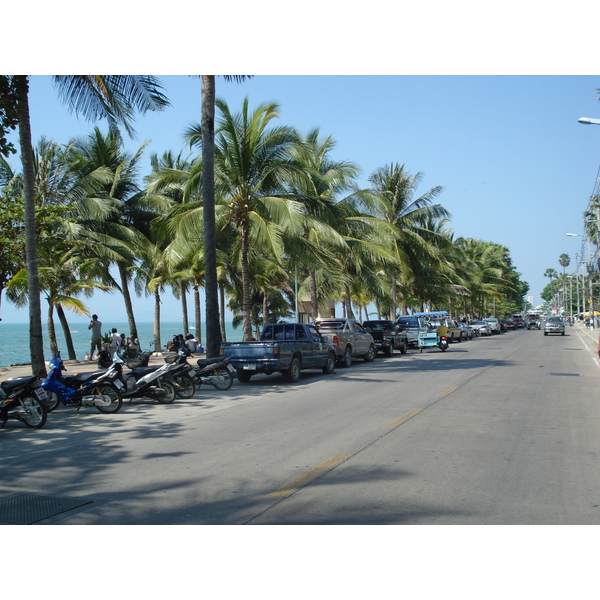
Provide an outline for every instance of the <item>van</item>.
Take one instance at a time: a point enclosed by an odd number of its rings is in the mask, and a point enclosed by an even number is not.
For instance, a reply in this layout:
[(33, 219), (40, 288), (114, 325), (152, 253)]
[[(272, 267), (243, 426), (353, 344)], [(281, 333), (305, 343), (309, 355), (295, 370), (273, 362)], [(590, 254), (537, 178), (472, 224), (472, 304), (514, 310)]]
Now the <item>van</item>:
[(405, 333), (408, 339), (408, 345), (411, 347), (418, 347), (419, 332), (427, 328), (424, 319), (420, 317), (410, 316), (399, 316), (395, 323), (398, 328), (401, 332)]

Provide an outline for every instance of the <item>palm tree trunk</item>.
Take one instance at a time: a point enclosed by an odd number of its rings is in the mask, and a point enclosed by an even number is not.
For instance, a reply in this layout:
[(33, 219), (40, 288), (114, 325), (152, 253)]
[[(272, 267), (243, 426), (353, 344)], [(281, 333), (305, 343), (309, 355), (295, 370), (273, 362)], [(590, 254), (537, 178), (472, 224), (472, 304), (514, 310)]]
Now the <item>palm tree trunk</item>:
[(202, 155), (202, 192), (204, 223), (204, 235), (206, 326), (206, 356), (210, 358), (219, 356), (221, 338), (219, 326), (219, 314), (217, 278), (216, 241), (214, 183), (214, 128), (215, 94), (215, 75), (203, 75), (201, 87), (202, 102), (201, 113)]
[(252, 331), (251, 312), (250, 282), (249, 267), (249, 234), (247, 224), (243, 224), (241, 228), (241, 260), (242, 282), (242, 304), (243, 326), (243, 341), (248, 341), (252, 339), (253, 335)]
[(58, 354), (59, 350), (56, 338), (56, 335), (53, 317), (54, 305), (52, 301), (48, 299), (47, 327), (50, 346), (51, 355), (54, 356)]
[(222, 341), (227, 341), (225, 322), (224, 318), (225, 310), (225, 289), (223, 284), (219, 285), (220, 304), (221, 308), (220, 315), (220, 324)]
[(121, 262), (117, 262), (121, 283), (121, 288), (123, 296), (129, 325), (130, 333), (131, 333), (138, 337), (137, 329), (133, 310), (133, 306), (130, 293), (128, 287), (128, 282), (126, 264)]
[(14, 80), (17, 91), (17, 108), (19, 127), (19, 136), (23, 174), (24, 218), (26, 258), (28, 285), (28, 298), (30, 329), (30, 351), (32, 370), (33, 375), (42, 378), (47, 374), (44, 358), (42, 324), (40, 297), (35, 216), (35, 194), (34, 157), (31, 134), (28, 95), (28, 76), (14, 76)]
[(355, 319), (355, 317), (354, 313), (352, 309), (350, 294), (350, 290), (348, 286), (346, 284), (345, 289), (345, 298), (346, 314), (346, 318)]
[(201, 327), (201, 313), (200, 296), (198, 283), (194, 281), (194, 303), (195, 325), (195, 337), (201, 346), (201, 336), (202, 332)]
[(70, 360), (76, 360), (76, 354), (68, 322), (62, 305), (59, 303), (55, 305), (55, 306), (58, 317), (61, 324), (67, 347), (68, 355)]
[(154, 322), (153, 332), (154, 336), (154, 346), (155, 352), (160, 352), (162, 349), (160, 338), (160, 294), (157, 287), (155, 293)]
[(316, 274), (314, 271), (310, 271), (309, 276), (310, 287), (311, 301), (311, 316), (312, 320), (318, 319), (318, 299), (316, 278)]
[(263, 326), (267, 324), (268, 322), (268, 291), (265, 289), (263, 293)]
[(188, 309), (187, 304), (187, 300), (185, 286), (185, 282), (181, 281), (179, 282), (180, 288), (181, 303), (182, 309), (182, 313), (183, 323), (182, 321), (183, 329), (183, 334), (185, 335), (189, 334)]

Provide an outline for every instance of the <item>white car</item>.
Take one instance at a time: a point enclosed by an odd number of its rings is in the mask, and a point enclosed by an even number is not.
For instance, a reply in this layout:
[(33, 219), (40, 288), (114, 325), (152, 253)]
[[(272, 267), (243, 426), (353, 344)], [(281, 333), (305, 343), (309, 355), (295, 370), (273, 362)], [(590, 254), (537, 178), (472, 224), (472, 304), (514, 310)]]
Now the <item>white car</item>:
[(547, 320), (544, 326), (544, 335), (546, 336), (552, 333), (558, 333), (564, 336), (565, 334), (565, 324), (562, 318), (558, 316), (550, 316)]
[(499, 320), (495, 318), (490, 317), (483, 320), (489, 325), (489, 326), (492, 332), (492, 334), (497, 334), (501, 333), (502, 329)]
[(470, 326), (471, 328), (476, 329), (478, 330), (480, 335), (490, 336), (492, 333), (491, 329), (489, 325), (486, 321), (474, 321)]

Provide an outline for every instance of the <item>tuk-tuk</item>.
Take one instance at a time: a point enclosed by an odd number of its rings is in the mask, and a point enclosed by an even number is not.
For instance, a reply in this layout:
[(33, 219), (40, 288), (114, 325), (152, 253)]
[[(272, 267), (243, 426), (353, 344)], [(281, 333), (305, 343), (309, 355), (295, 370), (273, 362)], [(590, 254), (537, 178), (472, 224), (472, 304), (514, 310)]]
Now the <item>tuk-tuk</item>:
[(413, 316), (420, 318), (424, 321), (425, 325), (419, 332), (418, 344), (421, 354), (424, 348), (437, 347), (439, 340), (437, 333), (437, 328), (430, 324), (430, 319), (436, 319), (448, 317), (448, 311), (433, 311), (435, 312), (417, 313)]

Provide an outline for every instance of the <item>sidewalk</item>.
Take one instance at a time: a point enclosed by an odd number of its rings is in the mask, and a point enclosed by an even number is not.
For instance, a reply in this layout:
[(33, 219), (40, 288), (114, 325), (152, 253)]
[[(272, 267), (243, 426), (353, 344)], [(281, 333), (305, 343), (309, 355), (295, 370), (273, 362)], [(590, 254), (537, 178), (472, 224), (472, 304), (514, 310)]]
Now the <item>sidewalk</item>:
[[(15, 365), (4, 367), (0, 367), (0, 381), (21, 377), (32, 376), (31, 364), (24, 364), (22, 365)], [(91, 372), (99, 370), (98, 361), (72, 360), (63, 360), (64, 365), (67, 369), (66, 374), (74, 374), (87, 371)], [(159, 366), (164, 364), (164, 357), (172, 353), (154, 353), (149, 360), (149, 366)], [(194, 364), (197, 359), (205, 357), (205, 354), (195, 353), (188, 361)], [(46, 360), (46, 366), (48, 372), (49, 370), (49, 360)]]

